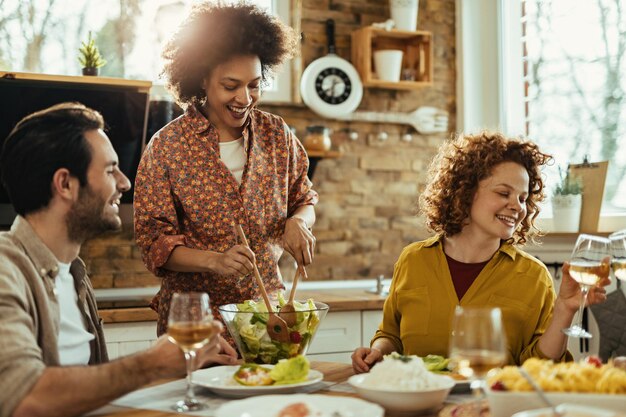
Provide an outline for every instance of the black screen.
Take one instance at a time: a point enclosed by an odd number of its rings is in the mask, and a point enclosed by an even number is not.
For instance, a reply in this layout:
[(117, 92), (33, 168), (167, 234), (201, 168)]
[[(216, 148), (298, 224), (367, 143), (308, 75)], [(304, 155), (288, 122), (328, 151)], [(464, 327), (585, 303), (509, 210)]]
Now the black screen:
[[(0, 79), (0, 147), (4, 144), (6, 138), (17, 122), (30, 113), (41, 110), (58, 103), (70, 101), (77, 101), (100, 112), (105, 120), (105, 130), (119, 158), (120, 168), (133, 184), (144, 143), (148, 98), (148, 93), (126, 87), (73, 83), (65, 83), (36, 80), (12, 79)], [(0, 204), (10, 203), (7, 193), (0, 183)], [(123, 194), (122, 203), (132, 203), (133, 189)]]

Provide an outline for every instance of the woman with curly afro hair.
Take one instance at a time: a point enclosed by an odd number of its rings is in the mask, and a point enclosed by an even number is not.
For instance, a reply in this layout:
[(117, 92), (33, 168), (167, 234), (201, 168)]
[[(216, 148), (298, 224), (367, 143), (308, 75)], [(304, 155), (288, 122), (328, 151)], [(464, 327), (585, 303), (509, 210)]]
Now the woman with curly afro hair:
[[(186, 112), (156, 133), (143, 153), (136, 178), (134, 204), (135, 236), (147, 268), (162, 279), (161, 289), (150, 304), (158, 313), (157, 334), (165, 333), (171, 296), (175, 292), (208, 291), (215, 317), (219, 317), (217, 306), (261, 297), (251, 273), (255, 261), (269, 293), (284, 289), (277, 261), (286, 249), (297, 261), (299, 273), (306, 274), (304, 268), (313, 258), (315, 239), (310, 230), (315, 220), (314, 206), (319, 198), (307, 176), (308, 159), (304, 149), (281, 117), (256, 109), (263, 87), (278, 66), (297, 52), (298, 37), (292, 29), (256, 6), (242, 2), (235, 4), (204, 2), (195, 6), (189, 15), (166, 45), (162, 54), (166, 61), (164, 72), (170, 90)], [(242, 225), (250, 247), (238, 240), (234, 225)]]
[[(569, 276), (569, 265), (565, 262), (562, 281), (557, 298), (548, 269), (535, 258), (519, 249), (536, 230), (534, 222), (539, 212), (538, 203), (544, 200), (544, 184), (540, 169), (552, 159), (531, 142), (508, 138), (499, 133), (483, 132), (475, 135), (463, 135), (442, 145), (430, 168), (430, 181), (420, 199), (420, 208), (435, 236), (406, 246), (396, 263), (390, 293), (385, 303), (383, 321), (371, 342), (371, 348), (360, 347), (351, 355), (355, 372), (366, 372), (385, 355), (394, 352), (424, 356), (428, 354), (447, 356), (452, 320), (456, 307), (497, 307), (501, 308), (508, 349), (506, 363), (520, 365), (531, 356), (559, 361), (572, 358), (566, 348), (567, 338), (561, 329), (569, 326), (579, 305), (581, 287)], [(608, 275), (589, 294), (589, 304), (601, 302), (607, 298), (604, 288), (609, 282)]]

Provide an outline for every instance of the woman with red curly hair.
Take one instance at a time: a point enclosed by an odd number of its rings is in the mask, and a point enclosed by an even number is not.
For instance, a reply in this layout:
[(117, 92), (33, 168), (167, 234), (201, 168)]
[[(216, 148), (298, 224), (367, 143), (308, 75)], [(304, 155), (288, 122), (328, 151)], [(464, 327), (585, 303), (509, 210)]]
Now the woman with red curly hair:
[[(580, 287), (569, 275), (569, 265), (565, 263), (558, 298), (555, 293), (551, 277), (545, 265), (519, 248), (537, 231), (534, 222), (539, 212), (538, 203), (544, 199), (544, 186), (540, 169), (552, 158), (540, 151), (535, 143), (508, 138), (498, 133), (484, 132), (476, 135), (462, 135), (442, 146), (429, 171), (431, 181), (420, 198), (420, 209), (435, 237), (406, 246), (396, 263), (390, 293), (385, 303), (383, 320), (371, 343), (371, 348), (360, 347), (351, 355), (355, 372), (366, 372), (385, 355), (394, 352), (424, 356), (428, 354), (447, 356), (452, 319), (456, 307), (499, 307), (502, 311), (508, 350), (507, 363), (520, 365), (529, 357), (548, 358), (557, 361), (572, 358), (566, 348), (567, 338), (560, 330), (569, 326), (579, 305)], [(606, 297), (604, 286), (609, 283), (608, 275), (589, 294), (589, 304), (605, 301)]]
[[(293, 30), (257, 7), (243, 2), (234, 5), (206, 2), (195, 6), (162, 52), (166, 62), (164, 72), (170, 89), (186, 112), (156, 133), (143, 153), (136, 180), (134, 201), (135, 237), (147, 268), (162, 279), (161, 289), (151, 304), (158, 314), (157, 334), (165, 333), (171, 296), (175, 292), (201, 291), (209, 293), (216, 318), (218, 305), (260, 298), (260, 293), (251, 276), (255, 259), (268, 292), (284, 288), (277, 262), (285, 248), (302, 267), (312, 262), (315, 239), (310, 230), (315, 220), (314, 206), (319, 198), (307, 176), (308, 160), (304, 148), (280, 117), (258, 110), (256, 106), (263, 86), (276, 68), (297, 51), (298, 38)], [(250, 249), (238, 241), (234, 228), (237, 223), (245, 229)]]

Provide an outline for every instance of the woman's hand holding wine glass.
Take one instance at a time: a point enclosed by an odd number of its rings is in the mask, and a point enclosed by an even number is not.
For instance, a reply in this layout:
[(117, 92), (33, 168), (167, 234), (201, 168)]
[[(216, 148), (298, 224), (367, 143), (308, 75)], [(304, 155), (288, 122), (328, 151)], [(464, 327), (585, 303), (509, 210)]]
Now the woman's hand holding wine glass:
[[(586, 305), (604, 301), (606, 294), (603, 287), (609, 283), (610, 240), (603, 237), (581, 234), (578, 238), (569, 262), (564, 265), (563, 272), (564, 278), (558, 295), (566, 304), (572, 304), (576, 298), (578, 302), (578, 313), (577, 322), (562, 331), (567, 335), (572, 337), (589, 338), (593, 336), (582, 327), (582, 314)], [(568, 279), (569, 277), (578, 283), (579, 289)]]

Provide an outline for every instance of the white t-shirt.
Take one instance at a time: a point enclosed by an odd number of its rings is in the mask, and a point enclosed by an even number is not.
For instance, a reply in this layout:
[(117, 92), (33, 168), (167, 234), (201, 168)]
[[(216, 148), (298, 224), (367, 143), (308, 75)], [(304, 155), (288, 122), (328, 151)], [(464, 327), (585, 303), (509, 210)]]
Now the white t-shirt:
[(239, 184), (241, 183), (243, 172), (246, 161), (246, 156), (243, 144), (243, 136), (242, 138), (227, 142), (219, 142), (220, 152), (220, 158), (222, 161), (231, 172)]
[(55, 284), (60, 311), (60, 329), (58, 337), (58, 347), (60, 364), (64, 366), (73, 365), (88, 365), (91, 353), (90, 346), (90, 341), (94, 339), (94, 335), (88, 332), (78, 306), (78, 296), (75, 288), (73, 276), (70, 273), (70, 264), (59, 263), (59, 273), (55, 280)]

